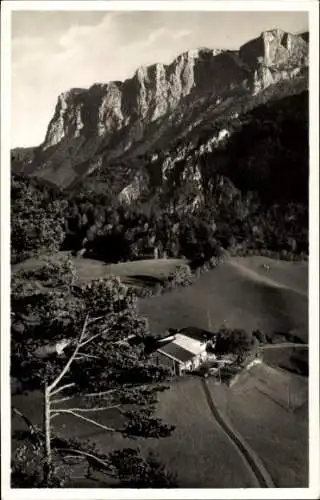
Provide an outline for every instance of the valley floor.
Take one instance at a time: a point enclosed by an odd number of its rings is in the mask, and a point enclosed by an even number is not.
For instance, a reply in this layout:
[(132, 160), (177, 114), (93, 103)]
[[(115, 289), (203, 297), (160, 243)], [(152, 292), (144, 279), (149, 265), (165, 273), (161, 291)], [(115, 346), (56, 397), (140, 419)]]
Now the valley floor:
[[(90, 424), (76, 422), (70, 415), (55, 418), (55, 428), (62, 436), (93, 440), (104, 454), (120, 447), (141, 447), (143, 453), (152, 451), (159, 455), (166, 465), (177, 474), (180, 488), (228, 488), (279, 487), (306, 487), (308, 479), (308, 440), (307, 379), (263, 365), (252, 367), (232, 388), (222, 385), (217, 385), (212, 378), (205, 382), (200, 378), (191, 376), (173, 381), (169, 389), (160, 395), (157, 413), (167, 424), (177, 425), (170, 438), (158, 439), (129, 439), (99, 430)], [(35, 393), (27, 396), (14, 396), (12, 403), (34, 421), (41, 422), (41, 394)], [(105, 415), (101, 412), (97, 420), (106, 425), (111, 425), (119, 419), (116, 413)], [(21, 422), (14, 417), (13, 430), (22, 428)], [(288, 398), (288, 387), (290, 391), (290, 402)]]
[[(191, 287), (140, 300), (140, 312), (149, 319), (151, 331), (162, 334), (167, 328), (180, 328), (189, 326), (208, 327), (208, 315), (211, 319), (211, 330), (224, 324), (233, 328), (259, 329), (271, 335), (275, 332), (294, 332), (303, 344), (288, 343), (281, 346), (263, 348), (263, 363), (254, 366), (242, 374), (236, 384), (231, 387), (216, 384), (211, 377), (205, 382), (199, 377), (190, 376), (172, 381), (170, 389), (160, 394), (157, 412), (168, 424), (177, 425), (171, 437), (162, 439), (133, 440), (98, 430), (90, 424), (75, 422), (73, 417), (60, 416), (55, 419), (55, 427), (64, 435), (93, 440), (104, 453), (118, 448), (141, 446), (143, 453), (151, 450), (157, 453), (170, 469), (177, 473), (179, 486), (183, 488), (237, 488), (270, 487), (271, 483), (278, 487), (307, 487), (308, 477), (308, 377), (296, 375), (297, 360), (308, 364), (308, 323), (307, 264), (269, 261), (270, 269), (267, 274), (263, 266), (265, 258), (233, 258), (214, 270), (204, 274)], [(42, 418), (40, 394), (35, 393), (24, 396), (13, 396), (12, 404), (24, 412), (32, 420), (39, 423)], [(117, 421), (119, 416), (116, 411), (113, 415), (99, 414), (98, 419), (107, 425)], [(13, 435), (23, 425), (14, 416), (12, 427)], [(102, 485), (100, 476), (96, 485)], [(125, 274), (129, 271), (122, 265)]]

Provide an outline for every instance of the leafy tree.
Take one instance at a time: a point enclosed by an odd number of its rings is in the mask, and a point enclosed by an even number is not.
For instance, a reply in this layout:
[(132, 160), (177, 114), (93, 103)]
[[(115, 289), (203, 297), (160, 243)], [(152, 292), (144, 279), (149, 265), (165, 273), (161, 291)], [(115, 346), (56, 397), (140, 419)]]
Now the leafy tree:
[(171, 273), (170, 274), (168, 278), (168, 284), (173, 287), (183, 287), (191, 285), (194, 281), (194, 277), (190, 268), (188, 264), (184, 264), (179, 266)]
[(45, 188), (41, 189), (28, 180), (14, 176), (12, 176), (11, 183), (11, 254), (13, 262), (23, 260), (40, 251), (53, 251), (58, 249), (63, 241), (65, 236), (64, 227), (64, 218), (63, 214), (67, 204), (66, 200), (50, 199), (50, 194)]
[[(135, 436), (159, 438), (169, 435), (174, 428), (153, 417), (158, 392), (166, 389), (164, 383), (169, 375), (166, 369), (155, 365), (145, 353), (142, 344), (130, 345), (129, 336), (142, 338), (149, 334), (146, 320), (139, 316), (135, 297), (130, 289), (121, 283), (119, 279), (111, 276), (105, 280), (97, 280), (82, 286), (74, 284), (74, 271), (67, 262), (45, 263), (42, 269), (37, 269), (33, 276), (30, 270), (26, 278), (23, 270), (12, 278), (12, 348), (11, 373), (19, 382), (20, 391), (35, 389), (43, 391), (44, 411), (44, 424), (41, 430), (43, 454), (41, 459), (44, 483), (50, 485), (57, 481), (55, 464), (56, 454), (81, 455), (85, 457), (87, 452), (67, 443), (62, 447), (56, 443), (51, 421), (63, 413), (91, 424), (110, 433), (120, 433), (126, 436)], [(110, 410), (119, 412), (119, 428), (105, 425), (94, 419), (95, 412)], [(53, 280), (48, 280), (48, 269), (54, 269), (56, 276)], [(75, 395), (82, 398), (82, 405), (72, 405)]]
[(249, 353), (252, 348), (254, 344), (253, 338), (251, 333), (243, 329), (233, 329), (231, 348), (234, 353), (238, 355), (240, 360), (243, 360), (248, 353)]
[(127, 448), (110, 454), (110, 459), (112, 462), (113, 467), (117, 468), (117, 474), (121, 479), (123, 484), (128, 487), (149, 488), (168, 488), (177, 487), (177, 480), (174, 474), (167, 471), (162, 463), (161, 464), (153, 453), (149, 453), (146, 459), (139, 456), (139, 450)]
[[(125, 448), (121, 450), (116, 450), (106, 455), (101, 453), (94, 444), (87, 442), (80, 442), (76, 440), (67, 440), (55, 436), (52, 440), (52, 452), (53, 457), (52, 468), (54, 472), (51, 477), (49, 485), (56, 488), (69, 486), (72, 475), (73, 466), (82, 466), (83, 478), (90, 480), (95, 479), (94, 472), (101, 472), (96, 480), (100, 480), (101, 486), (116, 486), (132, 488), (172, 488), (178, 486), (176, 475), (167, 469), (151, 451), (146, 457), (142, 455), (140, 448)], [(33, 425), (29, 419), (15, 409), (13, 410), (26, 421), (27, 430), (16, 433), (15, 437), (19, 443), (13, 452), (11, 480), (12, 487), (35, 488), (48, 487), (48, 482), (44, 475), (44, 437), (40, 429)]]
[(234, 329), (230, 330), (226, 328), (222, 328), (217, 332), (216, 337), (215, 352), (219, 355), (230, 353), (237, 355), (239, 360), (243, 360), (247, 353), (252, 349), (254, 344), (252, 335), (245, 330), (241, 329)]
[(256, 330), (252, 332), (252, 334), (258, 341), (258, 342), (263, 344), (267, 343), (267, 339), (265, 334), (259, 330)]
[(186, 217), (181, 224), (179, 239), (179, 244), (182, 254), (195, 263), (202, 263), (219, 253), (219, 245), (214, 237), (215, 231), (215, 223), (204, 220), (202, 214), (198, 216)]

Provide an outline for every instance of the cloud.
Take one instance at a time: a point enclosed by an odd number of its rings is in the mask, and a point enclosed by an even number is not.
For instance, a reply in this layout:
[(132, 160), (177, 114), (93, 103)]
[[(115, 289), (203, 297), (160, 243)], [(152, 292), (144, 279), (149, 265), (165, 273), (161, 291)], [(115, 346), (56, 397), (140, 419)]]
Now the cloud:
[(183, 30), (181, 31), (180, 31), (173, 33), (172, 37), (176, 40), (179, 39), (184, 38), (191, 35), (192, 33), (192, 31), (188, 30)]
[[(58, 94), (72, 87), (88, 87), (97, 82), (106, 82), (112, 80), (122, 80), (131, 76), (139, 66), (160, 62), (169, 63), (178, 52), (184, 50), (184, 39), (192, 32), (159, 25), (155, 30), (154, 18), (150, 24), (142, 22), (141, 14), (137, 12), (134, 21), (126, 13), (112, 12), (103, 16), (98, 24), (88, 25), (75, 24), (55, 37), (51, 35), (49, 39), (44, 36), (21, 36), (14, 39), (12, 45), (12, 85), (13, 109), (12, 118), (14, 135), (13, 140), (14, 144), (25, 144), (27, 140), (35, 144), (40, 143), (43, 139), (47, 125), (53, 113)], [(126, 30), (122, 27), (126, 23)], [(140, 29), (136, 30), (139, 23)]]
[[(15, 35), (12, 42), (12, 141), (14, 145), (35, 145), (43, 140), (49, 120), (53, 114), (58, 94), (73, 87), (89, 87), (95, 83), (113, 80), (123, 80), (131, 76), (139, 66), (162, 62), (168, 64), (180, 53), (199, 46), (220, 47), (231, 43), (238, 47), (240, 43), (250, 38), (250, 30), (257, 36), (264, 24), (270, 24), (265, 13), (259, 25), (246, 12), (240, 20), (239, 13), (177, 12), (156, 11), (152, 12), (130, 12), (110, 11), (97, 14), (90, 13), (52, 12), (53, 13), (28, 12), (25, 24), (23, 13), (19, 12), (19, 26), (14, 31)], [(235, 21), (240, 26), (236, 33), (229, 29)], [(236, 21), (229, 16), (237, 14)]]
[(99, 24), (93, 26), (87, 25), (82, 25), (76, 24), (73, 26), (60, 37), (59, 42), (62, 48), (68, 49), (71, 46), (81, 46), (89, 41), (93, 40), (97, 43), (101, 42), (100, 36), (105, 36), (109, 32), (113, 30), (115, 26), (115, 22), (114, 22), (117, 17), (117, 13), (109, 13), (104, 16)]

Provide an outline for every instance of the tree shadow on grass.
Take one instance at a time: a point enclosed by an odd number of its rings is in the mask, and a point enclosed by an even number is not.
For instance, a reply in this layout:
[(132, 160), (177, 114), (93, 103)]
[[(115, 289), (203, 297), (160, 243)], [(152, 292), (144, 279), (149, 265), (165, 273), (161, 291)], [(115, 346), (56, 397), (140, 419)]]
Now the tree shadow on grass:
[(153, 287), (158, 284), (163, 284), (164, 279), (162, 278), (157, 278), (152, 276), (146, 275), (131, 275), (126, 278), (126, 281), (130, 281), (140, 285), (143, 286)]

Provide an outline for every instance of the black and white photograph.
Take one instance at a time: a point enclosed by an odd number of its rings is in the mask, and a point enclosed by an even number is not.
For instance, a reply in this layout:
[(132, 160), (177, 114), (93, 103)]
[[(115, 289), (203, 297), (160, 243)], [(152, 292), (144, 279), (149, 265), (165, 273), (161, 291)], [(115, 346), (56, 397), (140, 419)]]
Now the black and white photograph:
[(316, 1), (189, 2), (165, 0), (161, 1), (59, 2), (2, 2), (1, 169), (1, 394), (1, 410), (3, 499), (172, 498), (319, 498), (319, 207), (318, 25), (319, 6)]

